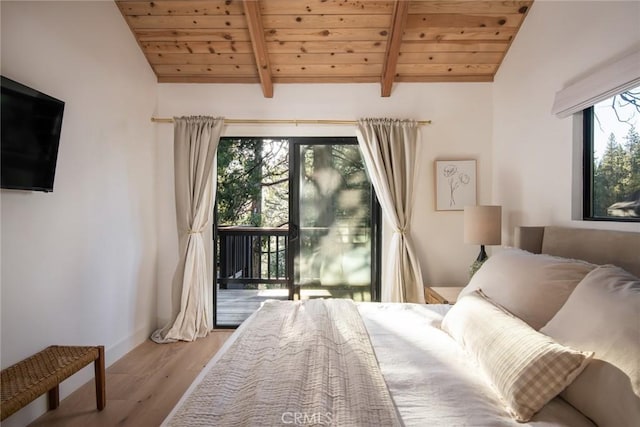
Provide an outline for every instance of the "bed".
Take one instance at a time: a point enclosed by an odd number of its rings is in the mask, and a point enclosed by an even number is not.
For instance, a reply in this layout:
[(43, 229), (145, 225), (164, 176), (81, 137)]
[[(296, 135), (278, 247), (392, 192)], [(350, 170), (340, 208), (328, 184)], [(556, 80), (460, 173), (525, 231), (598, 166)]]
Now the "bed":
[(504, 248), (493, 255), (473, 277), (454, 306), (382, 303), (354, 303), (349, 300), (268, 301), (241, 325), (199, 375), (164, 422), (163, 426), (259, 425), (510, 426), (640, 426), (640, 279), (640, 233), (549, 227), (519, 227), (515, 233), (516, 248)]

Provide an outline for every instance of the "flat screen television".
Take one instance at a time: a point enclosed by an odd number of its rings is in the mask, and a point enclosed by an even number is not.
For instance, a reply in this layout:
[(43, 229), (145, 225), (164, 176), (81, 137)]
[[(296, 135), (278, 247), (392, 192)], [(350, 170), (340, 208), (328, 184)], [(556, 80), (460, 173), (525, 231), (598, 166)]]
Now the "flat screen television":
[(0, 131), (1, 135), (0, 146), (0, 188), (52, 192), (53, 188), (64, 107), (64, 102), (5, 77), (1, 75)]

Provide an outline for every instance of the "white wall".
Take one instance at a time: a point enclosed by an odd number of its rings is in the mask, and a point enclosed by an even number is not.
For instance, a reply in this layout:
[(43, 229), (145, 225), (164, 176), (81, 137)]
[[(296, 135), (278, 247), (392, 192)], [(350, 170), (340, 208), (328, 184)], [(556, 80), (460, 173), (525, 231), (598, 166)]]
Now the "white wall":
[[(276, 85), (274, 98), (265, 100), (258, 85), (156, 84), (153, 74), (113, 2), (1, 2), (2, 74), (67, 101), (54, 192), (50, 194), (1, 190), (0, 194), (2, 254), (1, 292), (2, 324), (2, 368), (50, 344), (105, 344), (109, 363), (145, 339), (151, 330), (169, 320), (170, 286), (177, 258), (173, 176), (172, 125), (149, 123), (149, 117), (199, 114), (222, 115), (229, 118), (344, 119), (378, 116), (434, 120), (432, 124), (423, 128), (414, 218), (411, 229), (426, 284), (463, 284), (479, 248), (463, 244), (463, 212), (435, 212), (433, 162), (437, 159), (478, 159), (478, 202), (503, 204), (505, 234), (518, 224), (556, 224), (637, 230), (638, 225), (571, 222), (571, 119), (557, 119), (549, 113), (555, 92), (594, 67), (640, 44), (640, 2), (556, 2), (537, 0), (493, 83), (396, 84), (391, 98), (381, 98), (379, 85)], [(353, 128), (339, 126), (251, 126), (227, 126), (224, 135), (247, 136), (354, 136)], [(23, 425), (44, 410), (44, 398), (2, 423), (8, 426)], [(91, 377), (90, 369), (64, 383), (61, 397)]]
[[(159, 84), (158, 111), (160, 117), (198, 114), (221, 115), (230, 118), (289, 119), (354, 119), (370, 116), (377, 116), (434, 120), (433, 124), (422, 128), (419, 181), (416, 190), (416, 206), (411, 230), (427, 283), (466, 283), (467, 268), (475, 258), (479, 248), (463, 244), (462, 212), (436, 212), (434, 206), (433, 162), (437, 158), (474, 158), (478, 160), (479, 179), (478, 192), (479, 202), (490, 202), (491, 158), (491, 84), (396, 84), (391, 98), (380, 98), (380, 85), (368, 84), (303, 85), (276, 85), (273, 99), (264, 99), (259, 85), (215, 85)], [(177, 256), (177, 240), (173, 192), (172, 151), (172, 125), (158, 124), (158, 207), (159, 323), (164, 323), (168, 317), (170, 302), (169, 290)], [(296, 126), (249, 125), (243, 127), (227, 126), (224, 134), (228, 136), (299, 136), (304, 135), (327, 136), (355, 136), (354, 128), (347, 126)]]
[(541, 225), (550, 224), (580, 227), (632, 230), (640, 229), (638, 224), (624, 223), (572, 221), (571, 210), (572, 188), (572, 118), (559, 119), (551, 114), (555, 93), (596, 67), (618, 58), (626, 52), (640, 47), (640, 1), (538, 1), (534, 4), (507, 55), (496, 77), (493, 87), (493, 194), (493, 201), (505, 207), (503, 231), (511, 233), (515, 225)]
[[(52, 344), (85, 345), (105, 344), (108, 365), (144, 340), (156, 324), (155, 127), (149, 121), (156, 104), (156, 85), (155, 78), (113, 2), (15, 2), (1, 1), (1, 74), (66, 101), (54, 189), (53, 193), (2, 190), (0, 194), (2, 267), (1, 278), (1, 363), (3, 368)], [(40, 399), (3, 422), (3, 426), (25, 425), (45, 410), (45, 398)], [(92, 378), (92, 367), (62, 383), (60, 398)]]

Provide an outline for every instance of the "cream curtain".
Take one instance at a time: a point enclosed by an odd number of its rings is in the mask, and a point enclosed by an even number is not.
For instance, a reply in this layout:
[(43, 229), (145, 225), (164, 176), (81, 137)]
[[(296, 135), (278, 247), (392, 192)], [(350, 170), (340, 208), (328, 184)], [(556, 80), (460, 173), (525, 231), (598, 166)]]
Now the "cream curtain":
[(424, 303), (424, 297), (421, 270), (411, 243), (409, 228), (413, 204), (413, 189), (415, 177), (418, 131), (417, 122), (386, 119), (360, 119), (358, 123), (357, 136), (364, 160), (385, 217), (394, 230), (387, 259), (387, 270), (382, 285), (382, 302), (407, 302)]
[(172, 320), (167, 326), (154, 332), (150, 338), (154, 341), (160, 343), (174, 342), (179, 340), (190, 341), (206, 336), (209, 330), (209, 323), (207, 307), (209, 299), (207, 290), (208, 286), (207, 257), (205, 248), (204, 233), (209, 225), (215, 198), (215, 168), (217, 147), (224, 122), (223, 118), (199, 117), (174, 118), (174, 157), (176, 210), (179, 241), (179, 259), (172, 285)]

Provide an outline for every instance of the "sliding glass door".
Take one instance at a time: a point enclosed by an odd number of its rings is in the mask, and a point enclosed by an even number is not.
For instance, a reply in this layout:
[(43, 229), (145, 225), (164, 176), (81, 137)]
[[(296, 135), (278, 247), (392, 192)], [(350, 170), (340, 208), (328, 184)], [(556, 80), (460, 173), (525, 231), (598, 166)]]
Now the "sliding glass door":
[(222, 138), (218, 152), (218, 177), (215, 237), (216, 283), (214, 301), (216, 327), (236, 327), (268, 299), (333, 298), (352, 298), (357, 301), (376, 301), (379, 294), (379, 208), (355, 138)]

